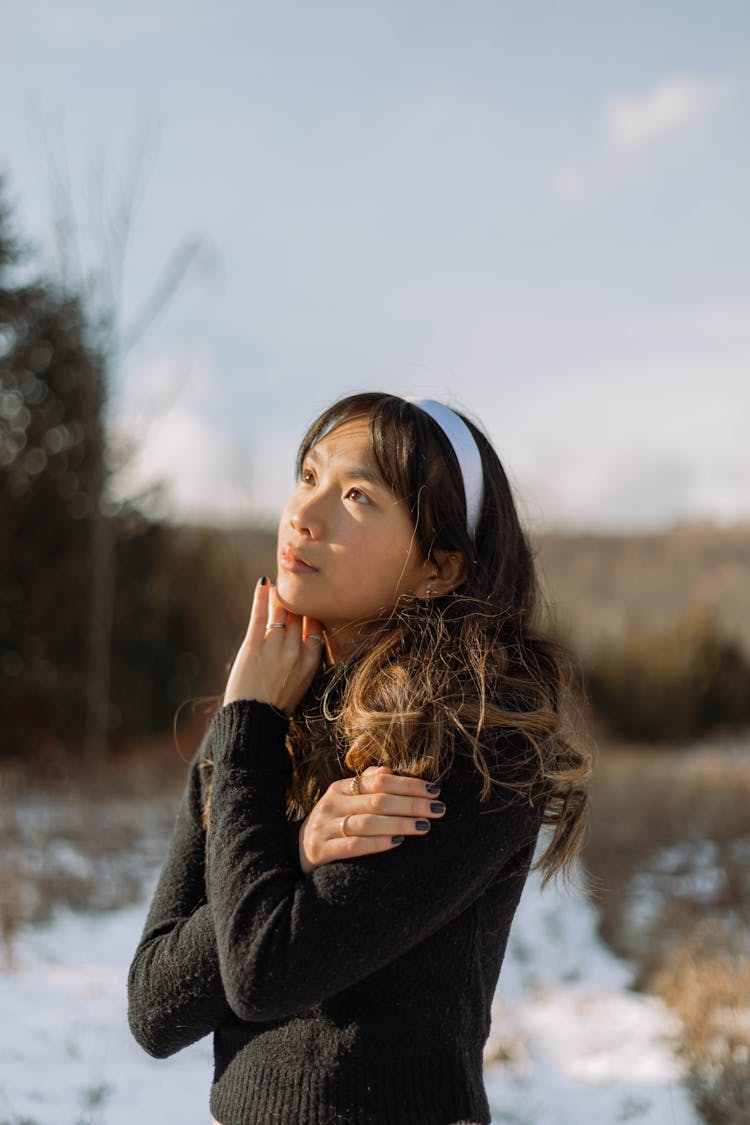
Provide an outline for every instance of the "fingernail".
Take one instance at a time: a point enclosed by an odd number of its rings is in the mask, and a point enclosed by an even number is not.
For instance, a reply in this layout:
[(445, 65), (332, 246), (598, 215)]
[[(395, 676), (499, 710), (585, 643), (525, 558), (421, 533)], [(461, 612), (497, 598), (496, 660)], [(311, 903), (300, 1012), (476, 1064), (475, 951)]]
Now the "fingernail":
[(430, 784), (426, 784), (425, 788), (428, 793), (433, 794), (437, 794), (440, 790), (440, 785), (432, 783)]
[(439, 813), (444, 812), (446, 807), (444, 803), (439, 801), (434, 801), (430, 803), (430, 811), (435, 813)]
[(415, 828), (419, 831), (425, 831), (429, 830), (430, 826), (430, 821), (421, 819), (419, 820), (415, 820)]
[(268, 582), (268, 578), (265, 576), (263, 576), (260, 581), (260, 586), (265, 586)]
[(396, 835), (391, 837), (391, 844), (398, 844), (402, 843), (405, 837), (402, 835)]

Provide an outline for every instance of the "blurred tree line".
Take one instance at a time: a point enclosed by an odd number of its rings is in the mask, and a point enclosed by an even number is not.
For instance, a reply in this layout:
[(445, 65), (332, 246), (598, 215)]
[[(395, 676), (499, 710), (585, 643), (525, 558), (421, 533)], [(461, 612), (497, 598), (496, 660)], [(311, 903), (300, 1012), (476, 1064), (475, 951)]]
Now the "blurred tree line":
[(0, 550), (0, 714), (4, 750), (23, 749), (23, 733), (50, 727), (66, 734), (82, 730), (86, 683), (86, 636), (91, 531), (97, 506), (96, 493), (104, 449), (101, 416), (102, 374), (100, 358), (87, 342), (83, 310), (78, 299), (41, 280), (18, 282), (17, 271), (23, 265), (21, 248), (13, 233), (7, 205), (0, 196), (0, 525), (3, 529)]
[(104, 426), (108, 358), (82, 296), (43, 276), (30, 279), (30, 253), (16, 237), (0, 180), (0, 614), (0, 757), (83, 752), (93, 713), (107, 744), (121, 736), (168, 729), (178, 705), (195, 694), (221, 692), (226, 664), (237, 645), (248, 613), (250, 590), (258, 574), (274, 565), (273, 535), (232, 532), (220, 539), (210, 530), (175, 527), (149, 519), (132, 503), (110, 503), (105, 485), (111, 470)]
[(681, 743), (718, 730), (740, 730), (750, 724), (750, 660), (736, 639), (727, 637), (706, 605), (687, 606), (679, 618), (655, 627), (642, 622), (631, 622), (617, 639), (601, 646), (587, 669), (588, 690), (593, 707), (617, 736), (636, 741)]
[[(274, 535), (270, 532), (177, 527), (150, 519), (133, 503), (109, 504), (105, 483), (111, 469), (103, 425), (108, 365), (82, 295), (44, 277), (29, 281), (29, 254), (16, 239), (0, 181), (0, 650), (0, 757), (81, 753), (94, 706), (105, 707), (99, 716), (108, 746), (125, 736), (169, 730), (178, 706), (192, 697), (220, 693), (247, 619), (253, 585), (259, 574), (274, 572)], [(634, 627), (602, 648), (584, 669), (584, 687), (595, 709), (616, 735), (651, 741), (682, 741), (721, 727), (740, 727), (750, 722), (750, 661), (738, 645), (725, 637), (709, 614), (691, 611), (669, 628)], [(101, 566), (103, 543), (112, 557), (105, 572)]]

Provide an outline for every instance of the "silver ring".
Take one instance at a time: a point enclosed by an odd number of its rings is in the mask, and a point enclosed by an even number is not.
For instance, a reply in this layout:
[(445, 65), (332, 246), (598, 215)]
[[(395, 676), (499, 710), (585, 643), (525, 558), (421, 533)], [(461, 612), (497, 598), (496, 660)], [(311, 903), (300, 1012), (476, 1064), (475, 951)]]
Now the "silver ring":
[(346, 822), (351, 814), (348, 814), (342, 818), (340, 824), (340, 835), (344, 837), (348, 837), (348, 833), (346, 831)]
[(308, 639), (313, 639), (317, 641), (322, 645), (325, 645), (325, 638), (321, 635), (312, 631), (307, 634)]
[(356, 774), (355, 776), (351, 778), (350, 787), (351, 793), (356, 795), (360, 795), (359, 782), (359, 778)]
[(267, 625), (265, 631), (268, 631), (272, 629), (285, 629), (287, 624), (283, 623), (274, 622)]

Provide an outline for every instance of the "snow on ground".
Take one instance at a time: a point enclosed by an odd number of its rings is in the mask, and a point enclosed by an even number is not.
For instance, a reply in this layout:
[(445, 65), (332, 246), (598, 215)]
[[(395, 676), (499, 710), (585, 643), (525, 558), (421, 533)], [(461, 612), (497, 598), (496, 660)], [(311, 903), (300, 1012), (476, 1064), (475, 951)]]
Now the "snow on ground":
[[(495, 1125), (613, 1125), (623, 1121), (647, 1125), (694, 1125), (698, 1121), (680, 1084), (680, 1071), (669, 1042), (676, 1028), (658, 1001), (629, 991), (630, 970), (602, 947), (596, 935), (594, 911), (581, 894), (549, 889), (541, 895), (534, 879), (528, 883), (514, 926), (493, 1010), (493, 1027), (486, 1054), (485, 1078)], [(125, 1016), (125, 975), (145, 918), (145, 905), (92, 915), (59, 911), (49, 927), (24, 929), (17, 946), (17, 966), (0, 976), (0, 1125), (151, 1125), (209, 1125), (208, 1099), (212, 1062), (211, 1044), (208, 1039), (167, 1060), (151, 1060), (130, 1037)], [(489, 1061), (500, 1051), (506, 1062)]]
[[(492, 1029), (485, 1053), (485, 1082), (495, 1125), (576, 1125), (586, 1122), (602, 1125), (636, 1121), (640, 1125), (696, 1125), (700, 1121), (681, 1083), (682, 1071), (673, 1047), (680, 1026), (658, 999), (630, 991), (633, 971), (604, 947), (596, 933), (596, 912), (582, 893), (551, 886), (542, 893), (534, 876), (528, 881), (515, 919), (493, 1007)], [(501, 1065), (489, 1061), (498, 1052), (506, 1061)]]
[(16, 970), (0, 978), (0, 1125), (156, 1125), (209, 1125), (208, 1094), (213, 1060), (210, 1038), (167, 1060), (152, 1060), (132, 1039), (126, 1021), (125, 977), (146, 916), (143, 904), (108, 913), (88, 915), (66, 911), (58, 914), (52, 927), (26, 930), (18, 946)]

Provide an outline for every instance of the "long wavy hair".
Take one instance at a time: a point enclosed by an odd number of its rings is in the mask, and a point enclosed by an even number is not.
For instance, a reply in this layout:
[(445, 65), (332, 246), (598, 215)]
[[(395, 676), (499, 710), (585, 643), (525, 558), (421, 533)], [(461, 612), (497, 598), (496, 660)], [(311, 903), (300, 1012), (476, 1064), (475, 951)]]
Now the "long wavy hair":
[[(483, 777), (482, 802), (497, 785), (510, 791), (510, 799), (542, 800), (550, 839), (538, 863), (545, 883), (556, 872), (568, 873), (584, 839), (588, 813), (587, 781), (591, 770), (590, 752), (567, 738), (563, 716), (573, 674), (569, 653), (539, 628), (540, 594), (531, 549), (520, 524), (508, 479), (490, 442), (470, 418), (462, 416), (480, 450), (484, 476), (484, 500), (474, 542), (467, 531), (466, 503), (461, 470), (449, 439), (428, 414), (400, 397), (372, 392), (343, 397), (316, 419), (304, 436), (297, 457), (297, 476), (310, 449), (343, 423), (367, 418), (372, 454), (386, 483), (407, 504), (422, 557), (429, 560), (437, 549), (463, 554), (467, 569), (466, 580), (450, 594), (426, 599), (403, 595), (391, 611), (376, 620), (362, 623), (362, 641), (344, 662), (322, 668), (293, 715), (286, 741), (294, 768), (287, 796), (287, 816), (306, 816), (333, 780), (380, 763), (396, 772), (438, 780), (449, 770), (458, 738), (470, 746), (474, 764)], [(492, 750), (504, 736), (526, 748), (523, 769), (501, 769)]]

